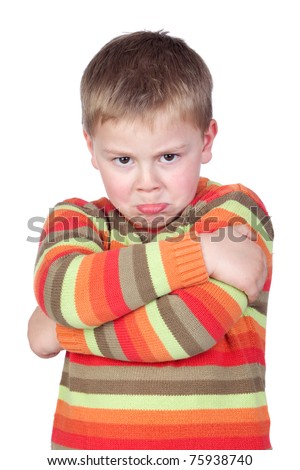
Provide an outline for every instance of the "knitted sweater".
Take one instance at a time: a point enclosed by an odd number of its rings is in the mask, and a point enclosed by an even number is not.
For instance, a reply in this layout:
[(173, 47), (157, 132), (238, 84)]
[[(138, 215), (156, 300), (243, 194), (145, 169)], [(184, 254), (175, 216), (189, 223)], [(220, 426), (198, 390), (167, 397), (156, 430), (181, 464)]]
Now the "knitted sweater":
[[(269, 430), (270, 424), (265, 393), (265, 328), (268, 296), (271, 278), (273, 229), (265, 208), (255, 193), (239, 184), (223, 186), (201, 177), (195, 198), (176, 220), (160, 231), (143, 232), (124, 219), (105, 197), (90, 204), (80, 199), (70, 199), (57, 205), (45, 223), (35, 267), (35, 295), (43, 311), (57, 322), (57, 336), (66, 353), (52, 435), (52, 449), (270, 449)], [(268, 277), (259, 298), (249, 306), (246, 294), (233, 287), (208, 277), (196, 232), (210, 232), (235, 223), (248, 223), (257, 234), (257, 242), (267, 255)]]

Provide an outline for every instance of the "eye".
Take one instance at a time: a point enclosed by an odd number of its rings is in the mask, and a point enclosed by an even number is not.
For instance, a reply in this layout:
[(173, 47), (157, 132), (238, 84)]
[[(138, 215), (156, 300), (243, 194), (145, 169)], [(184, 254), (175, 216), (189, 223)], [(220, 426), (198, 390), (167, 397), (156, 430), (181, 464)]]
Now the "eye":
[(178, 156), (177, 154), (167, 153), (168, 154), (164, 154), (161, 158), (161, 161), (165, 163), (167, 163), (172, 162), (177, 160)]
[(126, 156), (122, 156), (124, 157), (119, 157), (114, 159), (114, 162), (119, 166), (124, 166), (128, 165), (131, 161), (131, 158)]

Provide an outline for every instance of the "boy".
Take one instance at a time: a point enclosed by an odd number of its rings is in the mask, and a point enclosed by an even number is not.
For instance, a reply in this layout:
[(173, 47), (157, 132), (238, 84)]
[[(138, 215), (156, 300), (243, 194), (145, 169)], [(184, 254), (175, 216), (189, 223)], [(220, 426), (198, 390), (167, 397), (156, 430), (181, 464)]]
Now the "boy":
[(52, 434), (52, 449), (270, 449), (269, 422), (264, 383), (265, 371), (264, 355), (266, 310), (271, 274), (272, 227), (263, 204), (252, 191), (240, 185), (221, 186), (205, 178), (199, 178), (201, 164), (209, 162), (217, 127), (212, 115), (211, 96), (212, 82), (209, 70), (199, 55), (179, 39), (160, 32), (156, 33), (144, 31), (121, 36), (108, 43), (92, 60), (83, 74), (81, 89), (84, 134), (94, 167), (100, 172), (108, 197), (90, 203), (74, 198), (57, 205), (45, 224), (35, 268), (35, 295), (40, 306), (29, 321), (29, 341), (34, 352), (43, 357), (51, 357), (63, 349), (67, 350)]

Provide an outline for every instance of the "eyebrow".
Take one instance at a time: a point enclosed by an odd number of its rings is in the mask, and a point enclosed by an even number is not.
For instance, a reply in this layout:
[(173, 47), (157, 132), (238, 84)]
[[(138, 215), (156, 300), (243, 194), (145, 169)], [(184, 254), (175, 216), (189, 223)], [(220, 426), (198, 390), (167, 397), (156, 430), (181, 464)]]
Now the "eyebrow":
[(122, 151), (118, 149), (103, 148), (103, 151), (108, 154), (115, 155), (129, 156), (133, 156), (132, 152)]
[[(174, 153), (185, 150), (188, 146), (187, 144), (181, 144), (183, 145), (167, 146), (163, 149), (156, 152), (156, 155), (161, 155), (169, 153)], [(132, 152), (128, 152), (120, 149), (106, 148), (104, 146), (103, 150), (105, 153), (113, 155), (120, 155), (125, 156), (134, 157), (134, 154)]]

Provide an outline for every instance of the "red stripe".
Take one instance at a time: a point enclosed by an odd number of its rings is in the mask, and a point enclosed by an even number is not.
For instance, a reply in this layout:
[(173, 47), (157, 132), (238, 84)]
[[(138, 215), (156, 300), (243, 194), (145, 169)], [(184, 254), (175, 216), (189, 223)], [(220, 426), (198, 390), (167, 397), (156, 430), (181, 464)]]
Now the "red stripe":
[(88, 366), (114, 366), (127, 367), (136, 366), (143, 367), (147, 366), (156, 367), (163, 367), (167, 366), (180, 367), (193, 367), (198, 366), (213, 365), (225, 367), (244, 365), (245, 364), (258, 363), (265, 366), (265, 358), (262, 349), (254, 348), (236, 349), (234, 351), (226, 352), (218, 351), (213, 348), (205, 352), (190, 358), (180, 360), (157, 363), (141, 362), (128, 362), (88, 355), (66, 352), (70, 362)]
[(270, 440), (268, 435), (263, 436), (235, 437), (209, 438), (191, 438), (183, 439), (147, 440), (115, 439), (99, 438), (69, 433), (64, 432), (58, 429), (53, 429), (52, 441), (58, 445), (75, 449), (90, 450), (103, 450), (101, 449), (112, 450), (183, 450), (187, 449), (192, 450), (196, 449), (209, 450), (213, 449), (218, 450), (230, 450), (235, 449), (246, 450), (265, 450), (271, 448)]
[[(63, 201), (64, 204), (73, 204), (78, 206), (83, 207), (87, 204), (88, 204), (88, 202), (82, 199), (78, 198), (70, 198)], [(59, 210), (59, 207), (58, 208)]]
[(122, 293), (119, 277), (119, 250), (107, 251), (104, 267), (103, 284), (105, 289), (105, 293), (106, 299), (111, 311), (116, 315), (116, 317), (122, 316), (130, 311), (129, 307), (127, 305), (124, 300)]
[[(195, 316), (212, 337), (217, 341), (224, 336), (225, 332), (223, 327), (212, 314), (211, 308), (207, 308), (205, 304), (199, 298), (194, 296), (190, 294), (187, 290), (180, 289), (173, 292), (181, 297), (184, 302), (187, 306), (194, 314)], [(214, 297), (213, 301), (218, 304), (219, 309), (222, 310), (223, 315), (229, 316), (227, 310), (223, 308), (216, 300)], [(199, 294), (210, 296), (207, 292), (199, 286)], [(220, 290), (221, 294), (223, 292)]]
[(107, 216), (109, 212), (116, 210), (115, 206), (106, 198), (101, 198), (99, 199), (91, 202), (100, 210), (103, 210)]
[(114, 328), (119, 342), (125, 355), (128, 359), (130, 361), (134, 361), (141, 362), (142, 358), (138, 353), (134, 345), (131, 340), (130, 331), (128, 331), (124, 317), (123, 318), (119, 318), (117, 322), (114, 322)]
[(271, 281), (271, 277), (269, 273), (269, 278), (267, 279), (263, 288), (263, 291), (268, 292), (270, 291)]
[(55, 212), (51, 213), (44, 226), (45, 235), (49, 235), (51, 241), (51, 234), (61, 231), (65, 231), (67, 233), (72, 230), (75, 230), (79, 228), (88, 226), (94, 230), (97, 234), (97, 230), (92, 221), (86, 215), (71, 209), (61, 209), (57, 207)]

